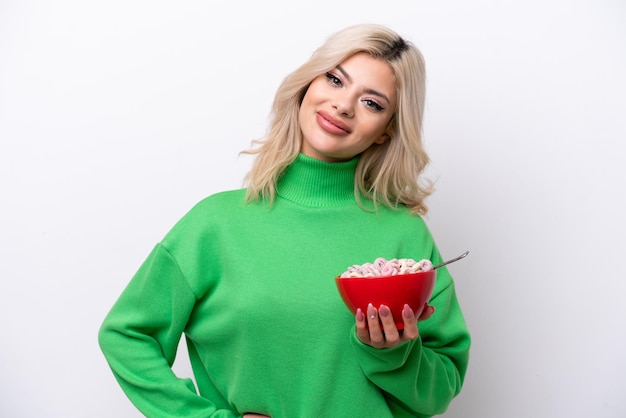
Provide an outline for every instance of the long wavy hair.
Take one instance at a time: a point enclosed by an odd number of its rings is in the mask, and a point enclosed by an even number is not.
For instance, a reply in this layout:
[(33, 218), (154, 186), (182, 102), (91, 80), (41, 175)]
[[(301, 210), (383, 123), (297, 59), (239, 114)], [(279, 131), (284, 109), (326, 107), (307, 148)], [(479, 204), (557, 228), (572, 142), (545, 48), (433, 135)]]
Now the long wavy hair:
[(298, 120), (300, 106), (309, 86), (315, 78), (335, 68), (348, 58), (357, 53), (364, 52), (389, 64), (395, 76), (397, 95), (397, 105), (386, 131), (389, 137), (383, 144), (373, 144), (361, 154), (355, 172), (355, 194), (357, 201), (362, 206), (361, 196), (371, 200), (376, 206), (381, 204), (393, 208), (404, 204), (414, 213), (422, 215), (428, 212), (424, 200), (433, 190), (432, 183), (420, 178), (430, 160), (422, 144), (422, 128), (425, 98), (425, 66), (423, 56), (416, 47), (385, 26), (369, 24), (361, 24), (348, 27), (330, 36), (312, 55), (309, 60), (285, 78), (277, 90), (271, 111), (269, 128), (266, 136), (251, 143), (257, 147), (242, 152), (242, 154), (256, 154), (255, 160), (244, 180), (247, 186), (247, 202), (263, 199), (273, 202), (276, 195), (276, 185), (282, 173), (296, 158), (300, 151), (302, 136)]

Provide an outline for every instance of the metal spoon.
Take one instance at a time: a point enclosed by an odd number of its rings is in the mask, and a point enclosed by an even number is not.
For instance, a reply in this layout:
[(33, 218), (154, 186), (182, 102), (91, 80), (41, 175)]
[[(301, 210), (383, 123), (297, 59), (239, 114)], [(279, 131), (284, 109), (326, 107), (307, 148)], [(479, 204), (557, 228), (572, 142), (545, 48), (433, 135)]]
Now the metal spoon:
[(444, 262), (433, 267), (432, 270), (438, 269), (439, 268), (443, 266), (457, 261), (465, 257), (469, 254), (469, 251), (467, 251), (457, 257)]

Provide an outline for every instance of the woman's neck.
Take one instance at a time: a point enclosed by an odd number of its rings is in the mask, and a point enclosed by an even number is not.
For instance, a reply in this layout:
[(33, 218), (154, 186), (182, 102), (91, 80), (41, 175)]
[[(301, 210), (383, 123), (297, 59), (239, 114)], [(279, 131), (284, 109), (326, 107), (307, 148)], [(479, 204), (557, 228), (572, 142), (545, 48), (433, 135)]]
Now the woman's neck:
[(326, 207), (343, 205), (355, 202), (354, 187), (354, 175), (356, 166), (358, 162), (358, 157), (345, 162), (331, 163), (318, 160), (300, 153), (295, 161), (287, 168), (279, 180), (277, 189), (279, 197), (307, 206)]

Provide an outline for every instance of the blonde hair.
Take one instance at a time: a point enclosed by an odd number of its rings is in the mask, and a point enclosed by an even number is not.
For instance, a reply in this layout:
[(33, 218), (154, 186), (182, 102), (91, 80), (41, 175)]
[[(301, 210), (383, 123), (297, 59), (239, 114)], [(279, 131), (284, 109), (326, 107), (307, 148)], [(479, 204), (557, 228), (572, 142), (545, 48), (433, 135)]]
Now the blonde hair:
[(314, 52), (309, 60), (285, 78), (276, 93), (270, 117), (269, 129), (265, 138), (252, 142), (259, 147), (241, 152), (245, 154), (257, 154), (251, 169), (245, 177), (247, 185), (247, 202), (265, 198), (271, 203), (275, 199), (277, 182), (284, 171), (299, 155), (302, 138), (298, 118), (301, 103), (310, 84), (316, 77), (331, 70), (354, 54), (364, 52), (389, 64), (395, 76), (397, 92), (397, 107), (386, 131), (389, 137), (383, 144), (374, 144), (361, 154), (355, 173), (355, 196), (361, 205), (360, 195), (372, 200), (375, 206), (381, 204), (393, 208), (404, 204), (414, 213), (423, 215), (428, 211), (423, 200), (432, 193), (432, 183), (420, 181), (420, 176), (430, 161), (422, 145), (422, 126), (425, 97), (425, 67), (423, 57), (417, 48), (387, 27), (370, 24), (362, 24), (348, 27), (334, 34)]

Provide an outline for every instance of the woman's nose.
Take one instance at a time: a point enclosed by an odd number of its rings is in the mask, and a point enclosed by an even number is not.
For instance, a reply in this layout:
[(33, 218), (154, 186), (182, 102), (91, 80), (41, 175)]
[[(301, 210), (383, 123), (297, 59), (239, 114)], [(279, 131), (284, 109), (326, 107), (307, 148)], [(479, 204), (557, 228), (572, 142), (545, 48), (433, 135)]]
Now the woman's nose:
[(336, 98), (333, 103), (332, 107), (342, 116), (350, 118), (354, 116), (354, 107), (351, 101), (347, 98)]

